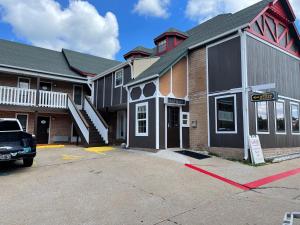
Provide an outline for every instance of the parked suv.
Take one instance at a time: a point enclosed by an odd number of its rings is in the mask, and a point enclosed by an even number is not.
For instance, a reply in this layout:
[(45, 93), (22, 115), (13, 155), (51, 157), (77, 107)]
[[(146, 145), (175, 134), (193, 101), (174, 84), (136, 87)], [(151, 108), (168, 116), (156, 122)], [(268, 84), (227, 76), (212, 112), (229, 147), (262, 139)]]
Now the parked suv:
[(23, 131), (20, 122), (16, 119), (4, 119), (0, 118), (0, 161), (13, 161), (21, 159), (23, 160), (23, 164), (26, 168), (32, 166), (34, 157), (36, 156), (36, 141), (34, 136), (30, 134)]

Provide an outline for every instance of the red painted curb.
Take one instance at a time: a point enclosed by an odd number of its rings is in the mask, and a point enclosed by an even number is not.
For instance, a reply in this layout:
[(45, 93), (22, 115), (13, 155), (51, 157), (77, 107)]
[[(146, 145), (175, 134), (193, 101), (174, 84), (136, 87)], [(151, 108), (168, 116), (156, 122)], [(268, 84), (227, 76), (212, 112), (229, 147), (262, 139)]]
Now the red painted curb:
[(281, 179), (283, 179), (290, 176), (295, 175), (300, 173), (300, 168), (299, 168), (281, 173), (267, 177), (261, 179), (245, 184), (240, 184), (236, 182), (226, 178), (202, 169), (191, 164), (185, 164), (185, 166), (190, 168), (194, 170), (202, 173), (212, 177), (216, 179), (220, 180), (233, 186), (246, 191), (260, 187), (269, 183), (271, 183)]
[(194, 166), (190, 164), (185, 164), (185, 166), (202, 173), (212, 177), (220, 180), (231, 185), (243, 190), (250, 190), (250, 188), (244, 186), (236, 182), (220, 176), (216, 174), (210, 172), (202, 169), (198, 167)]
[(299, 173), (300, 173), (300, 168), (296, 169), (288, 171), (278, 174), (263, 178), (249, 183), (243, 185), (251, 189), (257, 188), (269, 183), (282, 179), (283, 179), (290, 176), (295, 175)]

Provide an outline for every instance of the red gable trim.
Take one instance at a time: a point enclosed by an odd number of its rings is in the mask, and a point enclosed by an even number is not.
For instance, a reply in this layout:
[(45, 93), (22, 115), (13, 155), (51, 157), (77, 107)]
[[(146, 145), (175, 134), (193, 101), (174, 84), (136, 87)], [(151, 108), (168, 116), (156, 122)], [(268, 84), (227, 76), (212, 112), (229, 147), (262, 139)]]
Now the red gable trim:
[[(299, 34), (294, 22), (288, 19), (289, 15), (287, 14), (294, 11), (292, 9), (288, 11), (283, 7), (282, 2), (278, 0), (275, 0), (267, 6), (259, 15), (258, 14), (252, 22), (251, 20), (250, 26), (247, 31), (260, 38), (300, 58), (300, 43)], [(292, 48), (293, 44), (297, 44), (296, 45), (298, 49), (295, 52)], [(279, 33), (282, 29), (283, 27), (283, 32)], [(289, 0), (284, 0), (287, 2)]]
[(166, 32), (162, 34), (161, 35), (154, 39), (154, 43), (157, 44), (158, 41), (159, 43), (159, 41), (167, 36), (176, 36), (180, 37), (184, 39), (185, 39), (189, 36), (187, 36), (177, 32)]
[(126, 58), (132, 55), (139, 54), (146, 56), (150, 56), (151, 54), (147, 52), (141, 51), (131, 51), (127, 53), (122, 57)]
[(80, 70), (73, 67), (71, 67), (71, 69), (80, 74), (84, 76), (86, 76), (93, 77), (97, 75), (97, 74), (86, 72)]

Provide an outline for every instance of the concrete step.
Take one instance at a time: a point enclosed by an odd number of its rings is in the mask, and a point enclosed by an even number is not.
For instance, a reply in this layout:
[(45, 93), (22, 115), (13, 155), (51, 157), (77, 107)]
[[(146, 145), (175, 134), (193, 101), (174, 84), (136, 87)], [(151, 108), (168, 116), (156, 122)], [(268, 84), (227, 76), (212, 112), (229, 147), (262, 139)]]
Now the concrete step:
[(274, 163), (290, 160), (298, 158), (300, 158), (300, 152), (296, 152), (298, 153), (294, 153), (288, 154), (280, 155), (272, 157), (269, 157), (265, 159), (266, 161)]

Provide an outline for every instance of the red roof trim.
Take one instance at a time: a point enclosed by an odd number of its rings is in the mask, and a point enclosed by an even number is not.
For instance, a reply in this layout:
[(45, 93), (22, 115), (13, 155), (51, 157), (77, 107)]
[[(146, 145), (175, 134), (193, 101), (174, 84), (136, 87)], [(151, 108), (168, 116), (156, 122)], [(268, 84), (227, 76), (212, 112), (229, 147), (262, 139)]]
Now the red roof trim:
[(131, 51), (127, 53), (122, 57), (126, 58), (129, 57), (131, 55), (137, 54), (141, 54), (146, 56), (150, 56), (151, 54), (150, 53), (138, 50), (133, 50), (135, 51)]
[(184, 39), (186, 39), (188, 36), (182, 34), (177, 32), (166, 32), (160, 35), (156, 38), (154, 40), (155, 44), (157, 44), (157, 42), (164, 38), (168, 36), (176, 36), (180, 37)]

